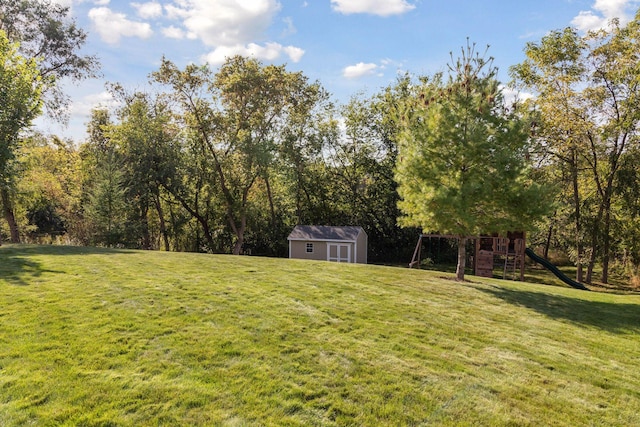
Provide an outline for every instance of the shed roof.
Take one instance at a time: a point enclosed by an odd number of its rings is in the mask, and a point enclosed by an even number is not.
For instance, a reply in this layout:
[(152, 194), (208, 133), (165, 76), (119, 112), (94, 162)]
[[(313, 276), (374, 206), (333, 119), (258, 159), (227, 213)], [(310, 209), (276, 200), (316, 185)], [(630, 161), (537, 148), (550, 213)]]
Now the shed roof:
[(289, 235), (288, 240), (303, 240), (316, 241), (321, 240), (330, 241), (356, 241), (360, 233), (365, 233), (361, 226), (321, 226), (297, 225)]

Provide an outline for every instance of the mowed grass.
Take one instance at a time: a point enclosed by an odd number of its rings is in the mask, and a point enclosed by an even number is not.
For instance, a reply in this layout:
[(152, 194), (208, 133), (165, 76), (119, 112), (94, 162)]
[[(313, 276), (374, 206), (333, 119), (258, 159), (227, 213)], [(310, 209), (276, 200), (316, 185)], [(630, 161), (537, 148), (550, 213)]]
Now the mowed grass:
[(450, 274), (399, 268), (291, 260), (178, 253), (107, 250), (74, 247), (0, 246), (0, 425), (66, 425), (109, 426), (185, 425), (304, 425), (331, 426), (356, 425), (627, 426), (640, 424), (640, 297), (599, 293), (549, 286), (470, 277), (472, 283), (454, 283)]

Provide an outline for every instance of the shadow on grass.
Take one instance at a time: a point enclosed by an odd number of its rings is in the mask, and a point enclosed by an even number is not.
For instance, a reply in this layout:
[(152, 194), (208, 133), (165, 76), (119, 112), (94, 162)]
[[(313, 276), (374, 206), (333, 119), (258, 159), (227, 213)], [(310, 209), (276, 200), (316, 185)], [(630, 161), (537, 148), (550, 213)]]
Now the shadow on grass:
[[(429, 264), (427, 265), (423, 265), (419, 267), (414, 267), (414, 268), (431, 271), (437, 271), (447, 273), (451, 273), (455, 274), (457, 269), (457, 264)], [(468, 265), (465, 269), (465, 275), (472, 275), (474, 274), (473, 270)]]
[(108, 248), (84, 246), (43, 245), (31, 244), (9, 244), (0, 246), (0, 258), (7, 254), (15, 254), (24, 256), (39, 255), (57, 256), (76, 255), (105, 255), (126, 253), (133, 251), (128, 249)]
[[(565, 284), (559, 279), (554, 275), (546, 269), (527, 266), (525, 270), (525, 281), (530, 283), (534, 283), (546, 285), (551, 285), (569, 288), (569, 286)], [(561, 270), (567, 277), (571, 278), (575, 278), (575, 268), (573, 272), (563, 268)]]
[(40, 276), (45, 271), (41, 266), (41, 264), (28, 258), (28, 256), (14, 255), (13, 254), (9, 255), (3, 253), (0, 257), (0, 276), (13, 285), (26, 286), (30, 284), (30, 279)]
[(60, 273), (62, 272), (43, 268), (41, 264), (33, 258), (40, 255), (55, 256), (93, 254), (106, 255), (118, 253), (123, 253), (123, 250), (86, 247), (58, 246), (54, 245), (32, 245), (11, 244), (0, 246), (0, 277), (12, 284), (22, 286), (26, 286), (31, 284), (33, 279), (38, 277), (45, 273)]
[(544, 293), (508, 289), (495, 287), (488, 289), (478, 289), (512, 304), (528, 308), (554, 319), (566, 320), (581, 325), (594, 327), (614, 333), (629, 332), (640, 332), (640, 304), (611, 303), (599, 301), (591, 301)]

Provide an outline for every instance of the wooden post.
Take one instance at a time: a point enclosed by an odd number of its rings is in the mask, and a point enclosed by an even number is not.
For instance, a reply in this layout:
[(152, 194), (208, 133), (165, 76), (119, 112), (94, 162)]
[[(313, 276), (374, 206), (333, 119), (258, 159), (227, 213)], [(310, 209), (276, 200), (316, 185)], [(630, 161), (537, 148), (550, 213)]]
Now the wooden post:
[(525, 260), (526, 240), (526, 232), (523, 231), (522, 240), (522, 244), (520, 249), (521, 253), (519, 254), (520, 256), (520, 281), (524, 281)]
[[(416, 263), (416, 261), (419, 265), (419, 261), (421, 254), (421, 248), (423, 235), (421, 234), (419, 238), (411, 261), (409, 264), (409, 268), (413, 268), (413, 267)], [(417, 256), (417, 260), (416, 259)]]

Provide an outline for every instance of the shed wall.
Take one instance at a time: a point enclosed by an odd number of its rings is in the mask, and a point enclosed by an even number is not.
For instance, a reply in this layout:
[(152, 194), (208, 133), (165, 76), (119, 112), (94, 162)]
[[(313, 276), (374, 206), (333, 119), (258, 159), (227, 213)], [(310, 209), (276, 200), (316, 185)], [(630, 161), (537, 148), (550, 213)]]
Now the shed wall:
[(363, 232), (359, 234), (356, 242), (357, 248), (357, 257), (355, 262), (365, 264), (369, 261), (367, 260), (368, 252), (368, 242), (366, 233)]
[[(316, 241), (311, 242), (303, 241), (295, 241), (291, 240), (293, 241), (289, 241), (290, 249), (290, 258), (302, 259), (317, 260), (327, 260), (327, 247), (326, 242)], [(314, 247), (314, 253), (306, 253), (306, 243), (313, 243)]]
[[(290, 250), (289, 257), (292, 258), (299, 259), (320, 260), (322, 261), (327, 260), (327, 247), (328, 243), (323, 241), (305, 241), (289, 240), (289, 246)], [(342, 244), (351, 246), (350, 255), (350, 262), (353, 262), (367, 264), (367, 237), (365, 233), (361, 233), (355, 243), (349, 242), (340, 243)], [(307, 243), (313, 243), (314, 247), (313, 253), (307, 253), (306, 251)], [(340, 242), (330, 242), (333, 243), (338, 243)]]

